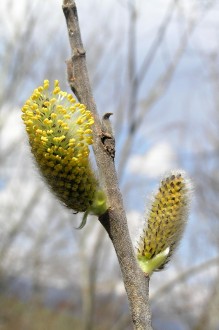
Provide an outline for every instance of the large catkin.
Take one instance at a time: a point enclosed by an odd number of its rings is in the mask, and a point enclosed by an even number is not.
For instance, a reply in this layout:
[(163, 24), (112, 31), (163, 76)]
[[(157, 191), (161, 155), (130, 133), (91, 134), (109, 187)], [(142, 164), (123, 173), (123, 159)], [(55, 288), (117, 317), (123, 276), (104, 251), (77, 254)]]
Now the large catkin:
[(25, 124), (28, 135), (32, 153), (43, 176), (56, 196), (69, 208), (77, 212), (85, 212), (91, 210), (95, 215), (95, 208), (91, 205), (97, 205), (100, 200), (104, 208), (96, 212), (98, 214), (106, 210), (106, 206), (103, 192), (101, 195), (98, 181), (91, 167), (89, 159), (89, 145), (93, 144), (92, 131), (92, 126), (94, 122), (91, 112), (86, 109), (85, 105), (78, 103), (71, 94), (61, 91), (57, 79), (54, 83), (53, 89), (49, 91), (49, 81), (45, 80), (43, 85), (35, 89), (22, 108), (23, 113), (22, 118)]

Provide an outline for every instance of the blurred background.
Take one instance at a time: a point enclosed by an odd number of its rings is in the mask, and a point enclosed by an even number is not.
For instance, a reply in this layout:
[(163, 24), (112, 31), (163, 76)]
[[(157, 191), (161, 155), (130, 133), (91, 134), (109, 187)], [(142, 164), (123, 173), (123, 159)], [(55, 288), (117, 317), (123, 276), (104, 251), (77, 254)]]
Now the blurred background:
[[(95, 99), (100, 113), (113, 112), (112, 121), (116, 138), (116, 164), (133, 243), (143, 220), (146, 207), (163, 174), (170, 170), (184, 169), (195, 184), (189, 222), (180, 247), (165, 271), (153, 275), (150, 284), (151, 305), (154, 330), (215, 330), (219, 328), (219, 129), (219, 1), (201, 0), (156, 0), (152, 1), (128, 0), (93, 1), (77, 0), (82, 37), (87, 54), (87, 62)], [(71, 55), (61, 0), (19, 0), (0, 1), (1, 20), (0, 29), (0, 64), (1, 68), (0, 99), (0, 330), (40, 330), (44, 329), (63, 330), (117, 330), (132, 329), (127, 299), (113, 248), (109, 239), (96, 218), (90, 218), (85, 228), (80, 232), (73, 229), (80, 224), (81, 217), (64, 208), (50, 193), (40, 177), (31, 157), (20, 109), (35, 87), (39, 86), (44, 79), (59, 79), (61, 88), (70, 92), (66, 79), (65, 60)]]

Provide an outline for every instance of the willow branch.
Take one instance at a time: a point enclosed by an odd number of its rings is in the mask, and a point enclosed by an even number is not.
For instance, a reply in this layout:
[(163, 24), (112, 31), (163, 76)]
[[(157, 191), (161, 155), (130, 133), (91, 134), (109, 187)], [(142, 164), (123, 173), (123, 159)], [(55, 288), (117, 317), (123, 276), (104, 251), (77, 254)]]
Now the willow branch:
[(101, 137), (102, 133), (101, 128), (101, 123), (98, 115), (89, 80), (86, 64), (85, 52), (81, 38), (77, 12), (76, 5), (74, 0), (63, 0), (63, 10), (66, 20), (72, 56), (67, 62), (67, 71), (69, 83), (72, 90), (78, 98), (80, 102), (84, 103), (93, 114), (95, 123), (93, 129), (94, 139), (93, 148), (101, 180), (105, 188), (109, 206), (108, 211), (98, 219), (106, 230), (114, 246), (117, 255), (121, 270), (127, 295), (129, 300), (134, 329), (142, 330), (151, 329), (151, 318), (148, 300), (149, 284), (149, 279), (145, 277), (143, 273), (138, 266), (128, 230), (126, 216), (123, 205), (122, 197), (118, 186), (118, 182), (113, 159), (104, 147)]

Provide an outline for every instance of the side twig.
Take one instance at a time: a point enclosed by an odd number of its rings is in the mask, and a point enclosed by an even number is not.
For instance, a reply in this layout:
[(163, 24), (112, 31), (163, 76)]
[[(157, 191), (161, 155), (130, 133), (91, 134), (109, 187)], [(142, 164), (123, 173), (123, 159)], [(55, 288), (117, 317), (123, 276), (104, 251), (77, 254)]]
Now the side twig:
[(128, 229), (127, 222), (122, 199), (118, 185), (117, 175), (115, 169), (113, 158), (105, 149), (101, 138), (102, 134), (101, 123), (97, 112), (91, 89), (86, 65), (85, 52), (81, 38), (76, 6), (75, 0), (63, 0), (63, 10), (66, 20), (72, 55), (71, 59), (67, 60), (67, 70), (69, 83), (72, 90), (78, 98), (80, 102), (84, 103), (93, 114), (95, 122), (93, 130), (94, 136), (93, 148), (99, 170), (100, 176), (106, 191), (109, 207), (108, 211), (104, 215), (99, 218), (99, 220), (106, 230), (114, 246), (117, 255), (121, 270), (127, 295), (129, 300), (134, 329), (143, 330), (151, 330), (151, 318), (148, 300), (149, 284), (149, 279), (145, 277), (143, 273), (138, 266), (135, 256)]

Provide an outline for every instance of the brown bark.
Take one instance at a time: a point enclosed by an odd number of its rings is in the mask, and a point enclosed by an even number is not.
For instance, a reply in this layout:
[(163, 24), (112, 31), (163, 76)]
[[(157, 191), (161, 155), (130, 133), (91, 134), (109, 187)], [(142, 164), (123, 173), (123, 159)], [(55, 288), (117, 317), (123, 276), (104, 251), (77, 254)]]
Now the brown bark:
[(93, 97), (88, 75), (86, 64), (85, 52), (81, 38), (76, 5), (74, 0), (63, 0), (63, 10), (66, 20), (72, 56), (67, 62), (67, 70), (69, 83), (72, 90), (78, 98), (80, 102), (84, 103), (93, 114), (95, 122), (93, 129), (94, 137), (93, 148), (101, 180), (105, 189), (108, 201), (109, 208), (107, 212), (98, 219), (106, 230), (114, 246), (117, 255), (121, 270), (127, 295), (129, 300), (134, 329), (148, 330), (152, 329), (151, 324), (151, 317), (148, 299), (149, 285), (149, 278), (145, 278), (143, 273), (138, 266), (128, 229), (125, 211), (124, 210), (122, 198), (118, 185), (118, 181), (113, 159), (103, 144), (102, 135), (101, 124)]

